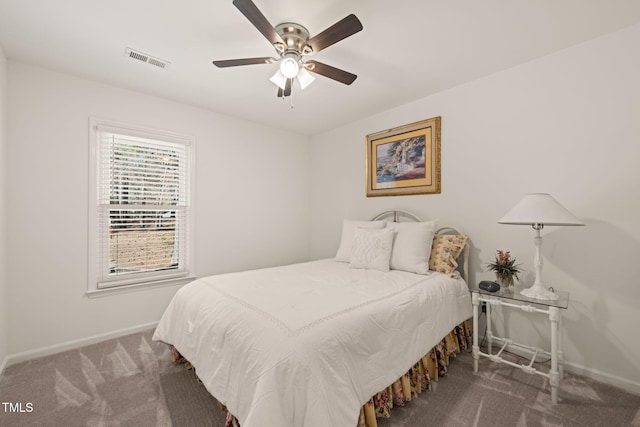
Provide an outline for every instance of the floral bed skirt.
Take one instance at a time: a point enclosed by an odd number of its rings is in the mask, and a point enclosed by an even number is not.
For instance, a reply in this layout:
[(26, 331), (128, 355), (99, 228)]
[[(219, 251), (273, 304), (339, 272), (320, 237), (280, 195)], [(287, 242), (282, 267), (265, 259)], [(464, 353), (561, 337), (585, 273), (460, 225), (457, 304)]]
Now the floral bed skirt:
[[(377, 427), (377, 418), (390, 418), (393, 406), (402, 406), (420, 393), (429, 389), (431, 382), (446, 374), (450, 360), (460, 352), (471, 348), (471, 329), (469, 319), (457, 326), (426, 354), (407, 372), (400, 378), (383, 390), (374, 395), (370, 400), (361, 407), (357, 427)], [(177, 363), (184, 363), (189, 370), (193, 368), (189, 362), (182, 357), (176, 349), (172, 348), (171, 359)], [(240, 427), (240, 423), (228, 410), (225, 427)], [(226, 411), (225, 407), (221, 405), (222, 409)]]

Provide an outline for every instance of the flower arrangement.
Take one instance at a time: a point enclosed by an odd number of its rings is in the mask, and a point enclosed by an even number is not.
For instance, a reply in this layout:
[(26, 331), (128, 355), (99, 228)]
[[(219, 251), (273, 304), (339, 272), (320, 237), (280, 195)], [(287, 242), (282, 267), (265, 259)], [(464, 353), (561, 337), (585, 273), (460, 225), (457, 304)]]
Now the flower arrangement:
[(518, 275), (521, 271), (519, 265), (515, 264), (516, 259), (511, 257), (510, 251), (497, 250), (495, 262), (486, 263), (489, 271), (493, 271), (496, 275), (497, 280), (508, 286), (512, 286), (514, 283), (514, 278), (519, 279)]

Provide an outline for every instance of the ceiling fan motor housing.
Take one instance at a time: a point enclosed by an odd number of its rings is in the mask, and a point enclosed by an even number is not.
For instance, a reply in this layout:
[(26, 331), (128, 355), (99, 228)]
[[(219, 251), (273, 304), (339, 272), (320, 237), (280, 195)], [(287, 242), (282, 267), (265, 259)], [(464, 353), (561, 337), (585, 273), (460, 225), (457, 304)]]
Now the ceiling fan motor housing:
[(307, 29), (301, 25), (294, 23), (286, 23), (282, 23), (276, 26), (275, 29), (285, 43), (282, 50), (280, 51), (276, 43), (275, 48), (281, 54), (288, 52), (294, 52), (299, 55), (311, 53), (307, 51), (310, 49), (306, 44), (309, 39), (309, 33)]

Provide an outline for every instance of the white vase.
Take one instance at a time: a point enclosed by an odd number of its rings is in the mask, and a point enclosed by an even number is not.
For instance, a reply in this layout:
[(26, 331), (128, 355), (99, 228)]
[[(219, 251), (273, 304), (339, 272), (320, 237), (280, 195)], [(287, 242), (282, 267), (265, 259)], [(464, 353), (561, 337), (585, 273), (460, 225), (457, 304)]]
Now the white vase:
[(513, 288), (514, 284), (514, 276), (512, 275), (496, 275), (496, 281), (499, 285), (500, 283), (501, 288), (505, 288), (509, 289)]

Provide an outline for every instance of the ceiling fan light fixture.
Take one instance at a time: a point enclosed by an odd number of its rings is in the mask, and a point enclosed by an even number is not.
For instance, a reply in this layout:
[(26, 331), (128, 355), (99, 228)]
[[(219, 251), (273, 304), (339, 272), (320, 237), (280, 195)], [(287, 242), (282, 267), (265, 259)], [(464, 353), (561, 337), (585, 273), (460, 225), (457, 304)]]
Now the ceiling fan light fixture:
[(270, 78), (270, 81), (283, 90), (285, 89), (287, 79), (283, 73), (282, 73), (279, 68), (274, 75)]
[(301, 89), (303, 90), (312, 83), (315, 79), (303, 66), (299, 71), (297, 76)]
[(300, 68), (297, 55), (294, 53), (288, 53), (283, 56), (280, 65), (280, 72), (287, 78), (293, 78), (297, 76)]
[(301, 88), (305, 88), (314, 81), (314, 77), (309, 75), (308, 70), (349, 86), (358, 77), (354, 74), (316, 61), (303, 62), (303, 58), (309, 55), (313, 55), (338, 42), (357, 33), (363, 29), (362, 22), (352, 13), (311, 38), (308, 29), (299, 24), (291, 22), (284, 22), (274, 27), (261, 12), (252, 0), (233, 0), (233, 4), (270, 43), (276, 50), (278, 59), (268, 57), (246, 58), (226, 60), (216, 60), (212, 61), (216, 67), (221, 68), (260, 64), (270, 64), (280, 60), (278, 71), (269, 79), (278, 87), (277, 97), (291, 97), (292, 81), (297, 78)]

